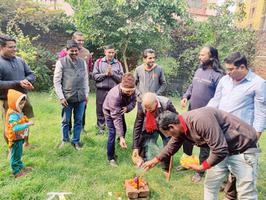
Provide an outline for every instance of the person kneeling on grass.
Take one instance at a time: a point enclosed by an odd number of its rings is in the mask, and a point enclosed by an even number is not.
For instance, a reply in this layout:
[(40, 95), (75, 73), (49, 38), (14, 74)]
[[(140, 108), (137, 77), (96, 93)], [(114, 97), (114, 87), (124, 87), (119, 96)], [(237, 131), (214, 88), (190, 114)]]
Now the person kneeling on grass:
[(185, 140), (189, 140), (194, 144), (200, 147), (209, 147), (211, 152), (208, 158), (200, 165), (191, 164), (189, 165), (190, 169), (199, 172), (207, 170), (204, 185), (204, 200), (217, 200), (220, 186), (230, 171), (236, 178), (236, 186), (238, 197), (237, 199), (253, 200), (257, 200), (258, 196), (256, 188), (257, 167), (259, 151), (257, 147), (257, 139), (256, 130), (251, 126), (233, 115), (223, 111), (213, 108), (204, 107), (202, 108), (193, 110), (181, 115), (169, 112), (166, 112), (160, 115), (159, 124), (160, 129), (166, 136), (173, 136), (165, 148), (161, 152), (158, 156), (143, 164), (143, 168), (147, 170), (153, 167), (163, 159), (176, 153), (183, 144)]
[(105, 118), (106, 123), (108, 130), (107, 156), (110, 166), (117, 167), (115, 152), (115, 144), (116, 132), (118, 133), (119, 143), (122, 149), (126, 149), (127, 145), (125, 139), (126, 129), (126, 125), (125, 121), (124, 114), (129, 112), (133, 110), (136, 104), (135, 83), (135, 79), (132, 73), (125, 73), (122, 78), (122, 82), (118, 85), (112, 88), (108, 93), (104, 101), (103, 106), (103, 111)]
[(8, 110), (6, 114), (5, 134), (8, 140), (8, 145), (10, 149), (10, 164), (12, 171), (12, 172), (15, 177), (16, 178), (22, 176), (24, 172), (32, 171), (30, 170), (33, 168), (27, 167), (26, 168), (22, 161), (22, 154), (23, 148), (24, 138), (28, 136), (28, 130), (29, 126), (33, 125), (33, 122), (29, 121), (27, 117), (22, 113), (22, 110), (25, 105), (26, 101), (26, 95), (18, 91), (9, 88), (7, 97), (8, 99)]

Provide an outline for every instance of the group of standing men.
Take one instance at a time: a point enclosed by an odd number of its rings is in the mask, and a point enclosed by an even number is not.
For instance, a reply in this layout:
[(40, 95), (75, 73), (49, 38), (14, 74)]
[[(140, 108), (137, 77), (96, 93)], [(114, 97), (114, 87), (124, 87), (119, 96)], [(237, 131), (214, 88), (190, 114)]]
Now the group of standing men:
[[(266, 127), (266, 84), (264, 80), (249, 69), (246, 57), (237, 51), (231, 54), (224, 60), (227, 76), (220, 64), (217, 50), (210, 46), (203, 47), (199, 54), (200, 65), (195, 74), (192, 82), (181, 101), (182, 107), (186, 107), (189, 100), (189, 112), (183, 115), (179, 115), (172, 103), (168, 98), (161, 96), (166, 88), (166, 82), (162, 68), (155, 63), (156, 55), (154, 50), (146, 49), (143, 53), (143, 64), (137, 67), (134, 76), (130, 73), (124, 73), (121, 63), (115, 57), (115, 48), (111, 44), (104, 49), (105, 57), (96, 60), (93, 67), (91, 53), (83, 47), (84, 38), (81, 32), (75, 32), (71, 41), (67, 41), (66, 49), (62, 50), (54, 72), (54, 86), (62, 107), (62, 141), (60, 148), (70, 141), (72, 112), (74, 117), (73, 136), (71, 142), (76, 150), (81, 150), (80, 134), (85, 125), (85, 113), (89, 90), (89, 74), (95, 80), (96, 88), (96, 108), (98, 133), (103, 134), (107, 125), (108, 130), (107, 157), (111, 166), (117, 167), (117, 157), (115, 153), (115, 142), (117, 134), (119, 143), (122, 148), (127, 148), (125, 137), (127, 131), (124, 114), (131, 111), (137, 103), (137, 115), (134, 125), (132, 158), (134, 163), (147, 169), (149, 169), (161, 161), (164, 172), (169, 170), (169, 159), (183, 144), (183, 152), (188, 155), (192, 154), (193, 144), (201, 147), (200, 152), (200, 166), (189, 166), (197, 172), (192, 178), (192, 182), (199, 182), (207, 169), (204, 191), (204, 199), (217, 199), (219, 188), (224, 178), (230, 173), (225, 189), (226, 193), (225, 199), (257, 199), (256, 185), (258, 152), (257, 142)], [(33, 89), (32, 84), (35, 80), (35, 76), (25, 62), (20, 58), (16, 56), (16, 41), (8, 36), (0, 36), (0, 88), (1, 110), (4, 115), (6, 108), (7, 89), (15, 89), (24, 93)], [(158, 157), (150, 160), (149, 151), (150, 145), (156, 145), (160, 134), (165, 147)], [(28, 102), (24, 113), (29, 117), (33, 116), (32, 108)], [(182, 170), (182, 167), (177, 167), (177, 171)]]

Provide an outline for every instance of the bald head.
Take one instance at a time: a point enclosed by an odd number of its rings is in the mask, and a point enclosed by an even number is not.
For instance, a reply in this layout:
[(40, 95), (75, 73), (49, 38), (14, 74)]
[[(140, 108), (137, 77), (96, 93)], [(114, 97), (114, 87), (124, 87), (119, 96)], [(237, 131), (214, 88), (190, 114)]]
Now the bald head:
[(144, 94), (142, 99), (143, 101), (142, 103), (146, 111), (151, 112), (155, 111), (157, 104), (157, 95), (154, 93), (149, 92)]

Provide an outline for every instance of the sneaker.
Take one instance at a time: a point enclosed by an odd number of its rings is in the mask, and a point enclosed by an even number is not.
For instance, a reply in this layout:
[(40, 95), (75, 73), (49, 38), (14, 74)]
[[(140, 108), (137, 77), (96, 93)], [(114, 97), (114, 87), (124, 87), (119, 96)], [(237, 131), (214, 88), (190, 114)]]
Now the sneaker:
[(187, 170), (187, 168), (186, 168), (181, 165), (180, 165), (175, 168), (176, 172), (178, 172)]
[(57, 147), (60, 149), (64, 148), (68, 142), (62, 141), (60, 145)]
[(111, 159), (110, 161), (109, 159), (109, 164), (113, 167), (118, 167), (118, 166), (117, 162), (113, 159)]
[(98, 135), (104, 135), (105, 131), (104, 129), (98, 129), (97, 133), (95, 134)]
[(24, 174), (22, 170), (17, 174), (16, 173), (15, 178), (18, 178), (24, 175)]
[(199, 183), (201, 181), (202, 177), (202, 175), (198, 173), (195, 173), (192, 177), (192, 182), (195, 183)]
[(31, 167), (24, 167), (20, 170), (22, 171), (26, 173), (27, 173), (33, 170), (33, 168)]
[(89, 132), (83, 128), (81, 132), (85, 134), (87, 134)]
[(80, 144), (80, 143), (73, 144), (72, 142), (72, 145), (75, 149), (79, 151), (83, 149), (82, 148)]

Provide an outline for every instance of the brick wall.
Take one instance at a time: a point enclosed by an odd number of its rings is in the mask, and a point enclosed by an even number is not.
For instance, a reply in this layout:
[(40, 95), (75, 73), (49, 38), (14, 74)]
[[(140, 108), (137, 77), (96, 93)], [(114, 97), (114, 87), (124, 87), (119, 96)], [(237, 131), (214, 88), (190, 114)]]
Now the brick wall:
[(259, 75), (265, 79), (266, 79), (266, 31), (262, 31), (264, 32), (259, 32), (257, 33), (257, 37), (258, 41), (256, 47), (256, 55), (254, 63), (254, 69), (255, 73)]

